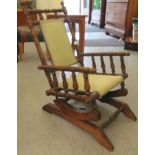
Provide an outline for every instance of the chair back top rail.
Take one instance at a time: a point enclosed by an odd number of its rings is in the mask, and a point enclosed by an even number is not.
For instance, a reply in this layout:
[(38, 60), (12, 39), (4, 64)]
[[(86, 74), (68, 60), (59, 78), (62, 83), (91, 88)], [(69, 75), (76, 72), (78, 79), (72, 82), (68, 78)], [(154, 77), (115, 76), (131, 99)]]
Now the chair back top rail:
[[(36, 20), (32, 20), (34, 21), (31, 21), (31, 25), (32, 23), (35, 27), (35, 25), (40, 25), (40, 21)], [(68, 23), (68, 21), (64, 16), (64, 23)], [(57, 18), (56, 16), (55, 18)], [(49, 19), (50, 19), (50, 18), (49, 17)]]
[(32, 14), (46, 13), (63, 13), (63, 10), (61, 9), (42, 9), (44, 10), (40, 9), (32, 9), (34, 10), (29, 10), (29, 13)]

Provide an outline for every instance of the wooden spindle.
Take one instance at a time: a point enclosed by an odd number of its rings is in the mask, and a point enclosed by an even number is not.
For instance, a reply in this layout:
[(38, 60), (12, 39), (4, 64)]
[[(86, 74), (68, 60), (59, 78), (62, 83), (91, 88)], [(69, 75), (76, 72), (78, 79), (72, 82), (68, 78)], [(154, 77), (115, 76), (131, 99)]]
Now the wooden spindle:
[(113, 113), (114, 114), (107, 119), (109, 120), (107, 120), (102, 124), (100, 128), (103, 129), (115, 119), (120, 113), (121, 112), (124, 110), (124, 106), (121, 107)]
[(68, 90), (68, 84), (66, 78), (65, 72), (63, 70), (62, 73), (62, 77), (63, 83), (63, 87), (66, 93), (67, 91), (68, 93), (67, 88)]
[(39, 42), (37, 34), (33, 26), (32, 21), (30, 17), (30, 15), (28, 11), (25, 11), (25, 13), (27, 21), (29, 27), (34, 41), (36, 46), (39, 57), (41, 61), (42, 65), (47, 65), (46, 60), (42, 51), (42, 49)]
[(113, 58), (114, 57), (110, 56), (110, 61), (112, 74), (115, 74), (115, 67), (114, 63)]
[(124, 61), (124, 57), (122, 56), (120, 56), (121, 65), (122, 73), (125, 74), (126, 74), (125, 65)]
[(48, 18), (48, 13), (44, 13), (46, 14), (46, 21)]
[(92, 67), (95, 68), (96, 68), (96, 65), (94, 56), (92, 56)]
[(57, 88), (58, 88), (58, 81), (56, 76), (56, 72), (52, 72), (53, 78), (54, 87)]
[(77, 39), (75, 39), (75, 35), (76, 29), (75, 31), (76, 28), (76, 24), (74, 22), (68, 21), (68, 25), (72, 36), (72, 45), (74, 45), (74, 41)]
[(103, 74), (104, 73), (106, 73), (105, 65), (103, 56), (100, 56), (101, 66)]
[(125, 89), (125, 85), (124, 80), (121, 84), (121, 89)]
[(73, 88), (77, 93), (78, 89), (78, 82), (77, 81), (75, 72), (72, 72), (73, 85)]
[(89, 93), (90, 91), (90, 86), (88, 76), (88, 74), (86, 73), (83, 74), (84, 80), (84, 88), (86, 91), (86, 93)]
[(45, 73), (47, 77), (49, 84), (51, 88), (54, 88), (53, 80), (52, 79), (49, 72), (45, 71)]
[(66, 19), (67, 23), (69, 27), (70, 33), (71, 31), (72, 39), (72, 44), (73, 46), (75, 39), (76, 41), (75, 32), (75, 23), (73, 23), (73, 20), (71, 24), (71, 20), (69, 19), (67, 10), (65, 6), (64, 7), (64, 3), (65, 2), (61, 1), (62, 9)]
[(43, 20), (43, 16), (42, 13), (39, 13), (39, 16), (40, 20)]

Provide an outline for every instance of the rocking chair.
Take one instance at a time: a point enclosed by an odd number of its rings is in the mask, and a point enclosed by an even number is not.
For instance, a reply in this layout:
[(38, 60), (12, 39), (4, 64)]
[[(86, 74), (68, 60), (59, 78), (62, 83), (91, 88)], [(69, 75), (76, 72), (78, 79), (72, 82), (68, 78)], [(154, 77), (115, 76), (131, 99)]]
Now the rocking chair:
[[(122, 112), (126, 117), (132, 120), (136, 121), (136, 117), (130, 109), (128, 105), (113, 98), (114, 97), (125, 96), (128, 94), (124, 81), (128, 76), (126, 72), (124, 60), (124, 56), (129, 56), (129, 53), (125, 52), (113, 52), (91, 53), (81, 53), (78, 50), (78, 45), (74, 45), (75, 40), (75, 36), (73, 34), (72, 43), (72, 47), (68, 37), (64, 25), (64, 21), (68, 22), (70, 29), (71, 27), (71, 22), (67, 16), (63, 19), (54, 19), (42, 20), (38, 22), (31, 20), (28, 12), (27, 11), (28, 22), (35, 44), (37, 49), (38, 55), (41, 61), (41, 65), (37, 67), (41, 70), (43, 70), (48, 80), (50, 88), (45, 92), (49, 96), (55, 96), (53, 103), (46, 104), (42, 109), (50, 113), (53, 113), (67, 120), (83, 129), (91, 135), (103, 146), (110, 151), (113, 151), (114, 147), (108, 138), (102, 130), (111, 122)], [(97, 121), (101, 119), (101, 114), (96, 103), (97, 100), (108, 104), (115, 107), (117, 110), (99, 127), (89, 121)], [(51, 60), (47, 59), (41, 47), (36, 34), (35, 27), (39, 25), (45, 41), (46, 47), (49, 53), (50, 59)], [(115, 57), (120, 57), (120, 63), (121, 73), (116, 73), (113, 58)], [(83, 58), (86, 57), (90, 57), (92, 60), (92, 68), (84, 67)], [(102, 72), (97, 72), (96, 67), (95, 57), (100, 57)], [(111, 73), (107, 73), (105, 62), (105, 57), (109, 57), (110, 63)], [(81, 103), (83, 106), (82, 108), (76, 107), (69, 102), (73, 100), (77, 103)], [(112, 89), (117, 86), (120, 85), (120, 88), (116, 90)], [(73, 49), (76, 49), (77, 54), (76, 58)], [(60, 75), (62, 81), (59, 81), (58, 72)], [(67, 75), (68, 71), (71, 75), (69, 78)], [(75, 64), (79, 64), (76, 67)]]

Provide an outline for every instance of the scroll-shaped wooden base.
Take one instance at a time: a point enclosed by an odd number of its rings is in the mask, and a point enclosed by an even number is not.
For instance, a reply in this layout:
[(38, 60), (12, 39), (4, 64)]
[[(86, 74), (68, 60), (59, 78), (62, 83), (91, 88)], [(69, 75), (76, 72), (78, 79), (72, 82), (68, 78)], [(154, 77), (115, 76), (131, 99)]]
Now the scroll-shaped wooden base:
[(105, 97), (104, 99), (104, 97), (99, 100), (102, 102), (104, 102), (112, 106), (113, 106), (118, 109), (122, 107), (124, 107), (123, 111), (122, 111), (125, 116), (129, 119), (133, 120), (134, 121), (138, 120), (137, 119), (135, 115), (131, 110), (129, 106), (127, 104), (115, 99), (110, 97), (109, 99), (109, 97)]
[(66, 114), (71, 117), (75, 119), (86, 121), (96, 121), (101, 119), (101, 115), (100, 111), (99, 111), (95, 108), (90, 111), (87, 112), (82, 110), (78, 111), (76, 111), (77, 109), (73, 107), (69, 106), (69, 104), (63, 100), (54, 100), (54, 103)]
[(54, 103), (55, 104), (50, 103), (48, 104), (44, 106), (43, 105), (43, 110), (44, 110), (50, 113), (53, 113), (67, 120), (83, 129), (93, 136), (100, 144), (110, 151), (113, 151), (114, 147), (107, 137), (103, 132), (102, 130), (101, 132), (101, 129), (94, 125), (86, 121), (82, 121), (71, 117), (66, 114)]
[(108, 150), (111, 151), (113, 151), (114, 147), (102, 130), (104, 128), (116, 118), (119, 114), (121, 112), (128, 118), (135, 121), (137, 120), (136, 117), (127, 104), (117, 100), (110, 97), (104, 97), (99, 100), (102, 102), (104, 102), (118, 109), (118, 110), (115, 111), (112, 116), (109, 117), (101, 126), (102, 127), (98, 127), (87, 121), (94, 120), (99, 120), (101, 117), (100, 112), (94, 109), (92, 111), (83, 113), (78, 112), (73, 108), (68, 105), (67, 106), (67, 102), (63, 100), (54, 100), (54, 104), (50, 103), (44, 106), (43, 105), (43, 110), (44, 110), (50, 113), (53, 113), (67, 120), (83, 129), (93, 136), (98, 142)]

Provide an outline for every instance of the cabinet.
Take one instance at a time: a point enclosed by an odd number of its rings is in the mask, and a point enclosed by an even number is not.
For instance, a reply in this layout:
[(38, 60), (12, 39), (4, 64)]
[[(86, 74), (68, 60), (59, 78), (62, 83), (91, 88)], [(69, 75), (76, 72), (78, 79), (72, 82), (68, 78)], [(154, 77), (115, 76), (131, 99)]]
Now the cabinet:
[(132, 18), (138, 16), (138, 1), (136, 0), (107, 0), (106, 9), (105, 25), (105, 29), (107, 34), (111, 34), (123, 39), (128, 36), (131, 36), (132, 28)]

